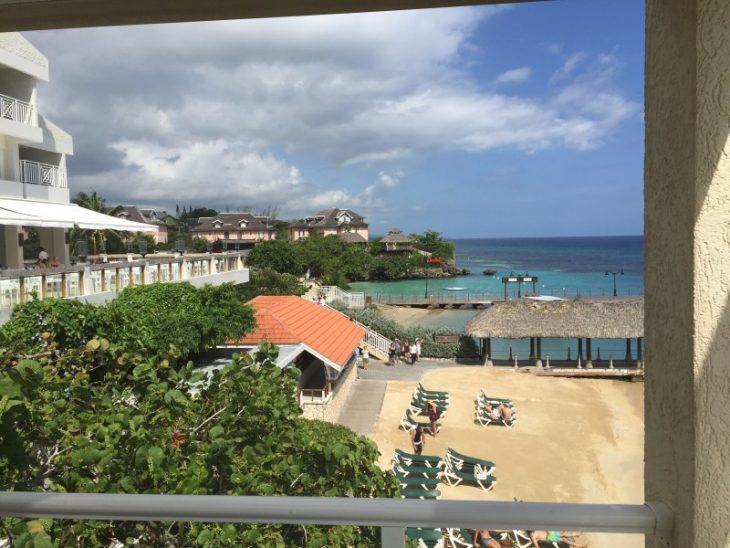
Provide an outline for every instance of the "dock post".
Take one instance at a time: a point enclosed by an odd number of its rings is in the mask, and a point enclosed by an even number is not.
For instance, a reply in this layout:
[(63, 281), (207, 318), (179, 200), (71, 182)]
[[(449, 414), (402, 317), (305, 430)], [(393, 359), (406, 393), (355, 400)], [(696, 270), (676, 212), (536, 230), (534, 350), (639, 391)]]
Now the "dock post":
[(551, 369), (550, 363), (550, 359), (549, 354), (546, 358), (546, 364), (545, 368), (549, 370), (550, 369)]
[(593, 368), (592, 357), (592, 350), (591, 345), (592, 341), (591, 338), (586, 338), (586, 349), (587, 355), (586, 368), (590, 369)]
[(577, 363), (577, 367), (578, 369), (582, 369), (582, 361), (581, 356), (579, 353)]
[(485, 364), (486, 367), (494, 367), (494, 365), (489, 354), (487, 354), (487, 356)]
[(514, 359), (514, 369), (517, 370), (519, 368), (517, 356), (515, 354)]

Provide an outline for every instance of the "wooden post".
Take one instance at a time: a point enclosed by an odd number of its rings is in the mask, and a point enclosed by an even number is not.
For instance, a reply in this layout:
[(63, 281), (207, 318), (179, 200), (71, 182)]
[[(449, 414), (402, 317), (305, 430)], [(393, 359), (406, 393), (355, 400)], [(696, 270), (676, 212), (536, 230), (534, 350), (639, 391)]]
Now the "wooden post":
[(541, 360), (541, 343), (542, 337), (538, 337), (537, 340), (537, 359), (540, 360)]
[(591, 345), (592, 341), (591, 338), (586, 338), (586, 349), (587, 355), (586, 368), (591, 368), (593, 367), (592, 360), (592, 350)]
[(119, 291), (121, 283), (120, 277), (119, 274), (119, 268), (116, 268), (115, 271), (115, 290), (118, 291)]
[(41, 297), (42, 299), (46, 299), (48, 295), (48, 291), (46, 279), (46, 274), (44, 273), (42, 274), (41, 275)]
[(489, 357), (492, 357), (492, 352), (491, 337), (489, 337), (486, 339), (486, 343), (487, 347), (486, 348), (486, 352)]
[(133, 267), (131, 266), (130, 265), (129, 270), (128, 287), (133, 287), (134, 283), (133, 272)]
[(100, 279), (101, 289), (102, 293), (107, 291), (107, 286), (106, 269), (102, 268), (100, 272)]
[(67, 276), (65, 272), (61, 274), (61, 297), (63, 298), (67, 298), (68, 294), (67, 287)]
[(631, 359), (631, 339), (627, 337), (626, 342), (626, 350), (625, 361), (630, 363)]
[(643, 338), (641, 337), (637, 337), (637, 367), (640, 368), (643, 366), (643, 355), (642, 348)]
[(531, 361), (535, 359), (535, 337), (530, 337), (530, 343), (529, 360)]
[(582, 361), (583, 355), (583, 340), (582, 338), (578, 338), (577, 347), (577, 358)]
[(19, 278), (19, 301), (21, 304), (25, 302), (25, 279), (22, 275)]

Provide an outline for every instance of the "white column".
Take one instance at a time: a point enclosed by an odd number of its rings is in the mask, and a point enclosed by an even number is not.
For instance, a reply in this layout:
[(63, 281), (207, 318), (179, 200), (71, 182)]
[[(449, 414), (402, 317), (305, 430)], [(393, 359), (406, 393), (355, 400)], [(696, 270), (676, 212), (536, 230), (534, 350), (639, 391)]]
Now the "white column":
[(19, 244), (19, 237), (22, 233), (22, 227), (10, 225), (0, 225), (0, 264), (3, 268), (16, 269), (24, 268), (23, 246)]
[[(647, 0), (645, 203), (645, 303), (646, 369), (645, 400), (645, 498), (666, 502), (674, 511), (675, 521), (672, 547), (730, 546), (730, 425), (727, 408), (730, 395), (730, 259), (730, 152), (728, 137), (730, 126), (730, 3), (726, 0)], [(659, 539), (647, 537), (647, 547), (668, 546)]]

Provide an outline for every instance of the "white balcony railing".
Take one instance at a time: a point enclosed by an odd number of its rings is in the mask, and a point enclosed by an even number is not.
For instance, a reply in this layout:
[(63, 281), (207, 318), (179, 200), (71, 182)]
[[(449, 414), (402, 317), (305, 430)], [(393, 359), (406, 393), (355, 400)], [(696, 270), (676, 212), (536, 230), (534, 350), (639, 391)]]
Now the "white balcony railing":
[(66, 170), (55, 165), (25, 160), (21, 160), (21, 181), (24, 183), (38, 184), (60, 188), (67, 188), (67, 175)]
[(415, 500), (265, 496), (158, 495), (0, 492), (0, 516), (139, 521), (180, 521), (234, 523), (270, 523), (381, 526), (381, 545), (385, 548), (403, 548), (405, 527), (447, 528), (454, 527), (517, 530), (558, 530), (655, 535), (668, 547), (674, 525), (672, 511), (664, 503), (650, 502), (643, 505), (503, 502), (486, 502), (451, 500)]
[(33, 113), (33, 105), (24, 101), (0, 94), (0, 118), (12, 120), (21, 123), (36, 125)]

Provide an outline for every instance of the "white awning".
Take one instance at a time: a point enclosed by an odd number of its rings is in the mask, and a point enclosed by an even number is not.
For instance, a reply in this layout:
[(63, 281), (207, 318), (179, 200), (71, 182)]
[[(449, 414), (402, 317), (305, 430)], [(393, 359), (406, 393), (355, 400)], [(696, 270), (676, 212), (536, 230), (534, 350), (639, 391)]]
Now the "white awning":
[(148, 224), (129, 221), (83, 208), (75, 204), (65, 204), (5, 198), (0, 198), (0, 225), (19, 225), (26, 226), (71, 228), (75, 226), (84, 229), (111, 229), (120, 231), (143, 232), (157, 232), (157, 227)]

